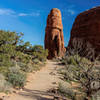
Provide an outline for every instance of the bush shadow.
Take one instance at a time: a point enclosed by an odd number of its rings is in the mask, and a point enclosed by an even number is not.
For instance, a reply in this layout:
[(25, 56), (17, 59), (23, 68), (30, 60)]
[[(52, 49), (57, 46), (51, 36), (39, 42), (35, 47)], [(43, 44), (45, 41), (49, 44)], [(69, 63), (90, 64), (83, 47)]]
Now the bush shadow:
[(27, 98), (30, 98), (34, 100), (34, 99), (37, 100), (53, 100), (53, 94), (47, 92), (36, 90), (32, 90), (24, 88), (23, 91), (24, 92), (19, 92), (18, 94)]

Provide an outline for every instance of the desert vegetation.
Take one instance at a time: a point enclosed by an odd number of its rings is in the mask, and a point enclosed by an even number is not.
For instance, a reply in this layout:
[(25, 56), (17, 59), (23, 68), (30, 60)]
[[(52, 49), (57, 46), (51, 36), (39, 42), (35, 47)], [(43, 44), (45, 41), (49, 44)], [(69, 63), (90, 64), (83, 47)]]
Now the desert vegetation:
[[(58, 72), (61, 74), (63, 82), (65, 83), (63, 84), (64, 83), (60, 83), (58, 89), (58, 93), (59, 93), (64, 96), (70, 99), (71, 100), (100, 100), (98, 99), (97, 98), (99, 94), (100, 97), (100, 60), (97, 58), (94, 59), (94, 50), (92, 49), (89, 44), (85, 44), (89, 46), (86, 46), (86, 50), (85, 47), (83, 47), (83, 43), (82, 41), (73, 41), (73, 48), (69, 48), (67, 52), (66, 53), (65, 57), (63, 57), (60, 61), (63, 66), (64, 64), (64, 68), (63, 68)], [(84, 48), (83, 53), (82, 50), (83, 48)], [(87, 56), (82, 56), (85, 55)]]
[(9, 89), (13, 87), (16, 88), (23, 88), (26, 82), (27, 74), (28, 72), (32, 72), (38, 70), (45, 64), (48, 53), (48, 51), (44, 49), (41, 45), (37, 45), (33, 46), (29, 43), (31, 42), (24, 42), (22, 38), (24, 34), (22, 33), (11, 32), (9, 31), (0, 30), (0, 92), (7, 92), (11, 90)]

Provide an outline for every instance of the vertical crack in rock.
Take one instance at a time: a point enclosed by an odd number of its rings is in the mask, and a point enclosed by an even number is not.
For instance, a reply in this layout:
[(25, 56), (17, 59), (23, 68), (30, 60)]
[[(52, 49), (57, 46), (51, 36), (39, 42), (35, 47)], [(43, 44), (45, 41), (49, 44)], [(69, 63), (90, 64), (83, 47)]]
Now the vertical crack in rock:
[(48, 49), (49, 52), (48, 59), (51, 59), (55, 57), (59, 57), (63, 56), (65, 52), (64, 41), (63, 32), (63, 28), (61, 14), (60, 10), (56, 8), (53, 8), (48, 16), (47, 21), (47, 25), (45, 31), (45, 49)]

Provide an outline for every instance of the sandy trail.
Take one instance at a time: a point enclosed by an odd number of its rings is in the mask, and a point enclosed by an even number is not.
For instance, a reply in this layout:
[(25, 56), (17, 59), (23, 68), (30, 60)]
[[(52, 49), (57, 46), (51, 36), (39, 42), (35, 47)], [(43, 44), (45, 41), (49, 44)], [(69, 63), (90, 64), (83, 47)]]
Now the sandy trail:
[(57, 73), (57, 69), (58, 69), (62, 66), (58, 65), (56, 64), (58, 63), (51, 61), (47, 61), (47, 62), (46, 66), (39, 71), (34, 74), (30, 74), (28, 77), (28, 81), (29, 81), (23, 90), (17, 93), (14, 93), (10, 96), (8, 96), (10, 97), (3, 100), (52, 100), (53, 98), (52, 94), (48, 93), (47, 91), (52, 88), (57, 86), (57, 83), (60, 81), (59, 76)]

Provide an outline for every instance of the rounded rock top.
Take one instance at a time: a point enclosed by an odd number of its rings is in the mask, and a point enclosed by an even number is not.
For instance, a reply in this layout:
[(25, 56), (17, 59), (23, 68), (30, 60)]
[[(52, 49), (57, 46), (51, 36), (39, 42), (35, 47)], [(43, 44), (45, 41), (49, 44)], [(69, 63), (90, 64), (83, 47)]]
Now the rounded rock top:
[(50, 11), (55, 11), (59, 12), (61, 11), (57, 8), (54, 8)]
[(60, 17), (61, 15), (61, 11), (57, 8), (53, 8), (50, 13), (53, 14), (57, 13)]

